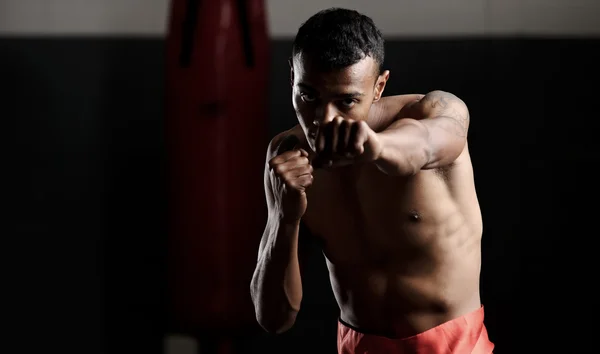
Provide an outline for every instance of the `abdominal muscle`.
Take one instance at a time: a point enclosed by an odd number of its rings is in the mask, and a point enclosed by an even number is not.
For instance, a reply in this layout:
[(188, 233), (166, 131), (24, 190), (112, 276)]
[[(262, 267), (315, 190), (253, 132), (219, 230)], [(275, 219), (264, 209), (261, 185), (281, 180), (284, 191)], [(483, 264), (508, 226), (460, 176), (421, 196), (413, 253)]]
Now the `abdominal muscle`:
[(472, 250), (447, 258), (453, 258), (441, 262), (431, 259), (435, 264), (427, 274), (408, 274), (400, 268), (404, 268), (403, 264), (390, 264), (385, 267), (366, 263), (346, 264), (335, 264), (327, 260), (333, 292), (340, 308), (340, 320), (366, 333), (372, 333), (394, 338), (408, 337), (425, 331), (438, 325), (478, 309), (481, 305), (479, 295), (479, 257), (473, 247), (468, 247)]

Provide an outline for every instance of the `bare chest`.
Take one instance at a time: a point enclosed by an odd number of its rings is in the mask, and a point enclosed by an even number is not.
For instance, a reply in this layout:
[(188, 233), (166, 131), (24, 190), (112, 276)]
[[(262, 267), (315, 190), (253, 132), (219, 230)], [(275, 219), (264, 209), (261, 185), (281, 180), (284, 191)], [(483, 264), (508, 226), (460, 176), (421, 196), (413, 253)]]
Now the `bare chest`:
[(414, 257), (421, 253), (430, 251), (436, 240), (441, 224), (452, 210), (449, 196), (444, 181), (432, 172), (425, 172), (417, 176), (406, 178), (387, 176), (374, 167), (350, 167), (342, 170), (316, 171), (313, 185), (308, 192), (308, 207), (304, 220), (311, 233), (322, 241), (324, 251), (329, 259), (334, 262), (357, 262), (380, 263), (384, 267), (390, 261), (399, 257)]

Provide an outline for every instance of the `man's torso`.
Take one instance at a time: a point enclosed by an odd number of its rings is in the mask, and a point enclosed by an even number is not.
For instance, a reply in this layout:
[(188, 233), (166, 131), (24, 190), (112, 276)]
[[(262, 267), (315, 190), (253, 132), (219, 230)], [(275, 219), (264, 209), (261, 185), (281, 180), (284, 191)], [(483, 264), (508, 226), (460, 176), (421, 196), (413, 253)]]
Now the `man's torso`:
[[(480, 249), (482, 221), (474, 185), (472, 167), (467, 147), (453, 165), (440, 170), (424, 170), (411, 177), (395, 177), (386, 175), (371, 164), (359, 164), (331, 169), (318, 169), (314, 171), (314, 183), (307, 193), (308, 205), (303, 221), (312, 235), (320, 240), (326, 260), (334, 293), (341, 310), (341, 319), (351, 325), (365, 330), (392, 337), (410, 336), (477, 309), (481, 305), (479, 295)], [(305, 142), (302, 132), (298, 127), (290, 131)]]

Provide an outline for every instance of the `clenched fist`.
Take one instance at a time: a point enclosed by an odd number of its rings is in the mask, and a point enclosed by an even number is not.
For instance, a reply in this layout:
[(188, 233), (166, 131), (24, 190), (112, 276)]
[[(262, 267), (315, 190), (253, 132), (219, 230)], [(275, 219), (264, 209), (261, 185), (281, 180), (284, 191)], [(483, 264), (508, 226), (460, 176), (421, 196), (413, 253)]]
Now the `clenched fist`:
[(382, 147), (377, 134), (368, 125), (365, 121), (346, 119), (338, 116), (329, 122), (319, 126), (319, 131), (315, 143), (317, 158), (314, 162), (315, 166), (338, 166), (347, 164), (357, 161), (373, 161), (377, 159), (381, 153)]
[(290, 222), (299, 221), (306, 211), (307, 205), (306, 190), (312, 185), (313, 179), (313, 168), (310, 163), (309, 159), (309, 155), (305, 150), (292, 147), (298, 139), (294, 137), (288, 137), (281, 145), (276, 156), (269, 161), (269, 165), (271, 172), (271, 182), (274, 194), (275, 202), (284, 220)]

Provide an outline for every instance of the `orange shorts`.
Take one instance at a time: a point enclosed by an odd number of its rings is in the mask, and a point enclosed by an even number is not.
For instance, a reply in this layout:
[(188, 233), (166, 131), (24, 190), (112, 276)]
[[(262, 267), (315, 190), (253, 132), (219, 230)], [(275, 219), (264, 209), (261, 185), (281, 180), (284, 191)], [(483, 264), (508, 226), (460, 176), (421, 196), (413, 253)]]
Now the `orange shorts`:
[(484, 312), (483, 307), (463, 316), (447, 322), (426, 331), (410, 337), (398, 339), (394, 339), (382, 336), (361, 333), (339, 321), (338, 325), (338, 354), (375, 354), (379, 353), (400, 354), (489, 354), (493, 351), (494, 345), (489, 339), (484, 323)]

